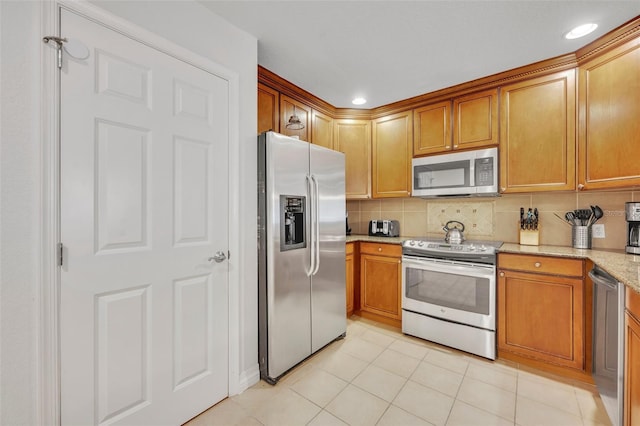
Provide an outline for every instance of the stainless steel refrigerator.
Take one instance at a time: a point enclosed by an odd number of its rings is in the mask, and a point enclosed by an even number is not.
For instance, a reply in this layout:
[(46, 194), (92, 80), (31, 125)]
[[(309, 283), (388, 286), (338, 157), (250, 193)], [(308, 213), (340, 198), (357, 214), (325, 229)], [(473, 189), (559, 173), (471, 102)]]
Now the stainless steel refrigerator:
[(273, 384), (290, 369), (334, 340), (345, 336), (346, 328), (345, 249), (345, 193), (344, 154), (273, 132), (266, 132), (258, 135), (258, 221), (259, 357), (261, 378)]

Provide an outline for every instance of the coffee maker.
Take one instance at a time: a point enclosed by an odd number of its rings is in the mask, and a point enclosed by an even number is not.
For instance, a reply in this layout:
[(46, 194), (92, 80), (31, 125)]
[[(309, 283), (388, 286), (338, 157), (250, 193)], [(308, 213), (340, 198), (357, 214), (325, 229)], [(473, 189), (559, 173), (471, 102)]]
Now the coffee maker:
[(625, 205), (625, 211), (626, 221), (628, 222), (627, 245), (625, 250), (627, 253), (640, 254), (640, 202), (627, 202)]

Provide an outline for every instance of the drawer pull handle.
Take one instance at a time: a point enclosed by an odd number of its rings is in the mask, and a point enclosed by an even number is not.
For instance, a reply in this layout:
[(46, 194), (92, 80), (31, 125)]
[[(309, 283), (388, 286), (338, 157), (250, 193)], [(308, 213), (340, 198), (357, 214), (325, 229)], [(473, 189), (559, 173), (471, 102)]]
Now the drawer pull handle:
[(537, 268), (541, 267), (541, 263), (539, 262), (537, 262), (533, 265)]
[(382, 250), (382, 248), (380, 247), (378, 247), (378, 251), (381, 252)]
[(500, 274), (500, 277), (504, 277), (505, 275), (505, 273), (504, 272), (500, 272), (499, 276)]

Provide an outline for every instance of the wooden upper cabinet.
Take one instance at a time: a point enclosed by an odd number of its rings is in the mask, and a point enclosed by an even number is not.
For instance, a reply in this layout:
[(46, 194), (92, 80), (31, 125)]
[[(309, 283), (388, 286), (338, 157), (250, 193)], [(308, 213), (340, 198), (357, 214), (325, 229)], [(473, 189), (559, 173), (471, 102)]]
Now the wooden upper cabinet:
[(451, 101), (446, 101), (425, 106), (414, 110), (413, 115), (414, 129), (413, 156), (419, 156), (442, 152), (450, 150), (452, 146), (451, 131)]
[(258, 83), (258, 94), (257, 98), (258, 106), (258, 134), (263, 133), (261, 132), (272, 130), (279, 133), (279, 106), (279, 92), (263, 84)]
[(453, 99), (453, 149), (460, 149), (484, 147), (491, 145), (497, 145), (499, 141), (498, 126), (498, 94), (497, 89), (490, 90)]
[(345, 154), (345, 190), (347, 199), (366, 199), (371, 198), (371, 124), (370, 120), (337, 119), (334, 123), (334, 149)]
[(400, 197), (410, 196), (411, 190), (411, 167), (413, 136), (413, 117), (412, 110), (376, 119), (372, 123), (372, 180), (373, 198)]
[[(280, 98), (280, 133), (289, 136), (297, 136), (304, 141), (310, 142), (311, 130), (311, 117), (312, 109), (308, 106), (281, 93)], [(304, 126), (304, 128), (299, 130), (294, 130), (286, 128), (287, 124), (294, 111)]]
[(579, 170), (579, 189), (596, 189), (635, 186), (640, 185), (640, 167), (638, 161), (640, 157), (640, 37), (614, 49), (605, 54), (585, 63), (579, 67), (579, 118), (578, 122)]
[(501, 88), (500, 97), (500, 191), (506, 193), (528, 192), (575, 189), (576, 162), (575, 113), (576, 109), (575, 92), (575, 70), (569, 70), (508, 85)]
[(334, 135), (333, 129), (334, 123), (334, 119), (326, 115), (315, 110), (312, 110), (311, 143), (325, 147), (330, 149), (334, 149), (334, 145), (333, 141)]

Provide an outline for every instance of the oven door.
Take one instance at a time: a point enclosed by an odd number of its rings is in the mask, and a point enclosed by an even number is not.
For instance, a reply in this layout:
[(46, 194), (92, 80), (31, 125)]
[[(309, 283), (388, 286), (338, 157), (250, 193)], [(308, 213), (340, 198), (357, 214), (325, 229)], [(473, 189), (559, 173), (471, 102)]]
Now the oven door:
[(495, 331), (496, 288), (495, 265), (489, 265), (407, 256), (402, 257), (402, 309), (417, 313), (485, 329)]

